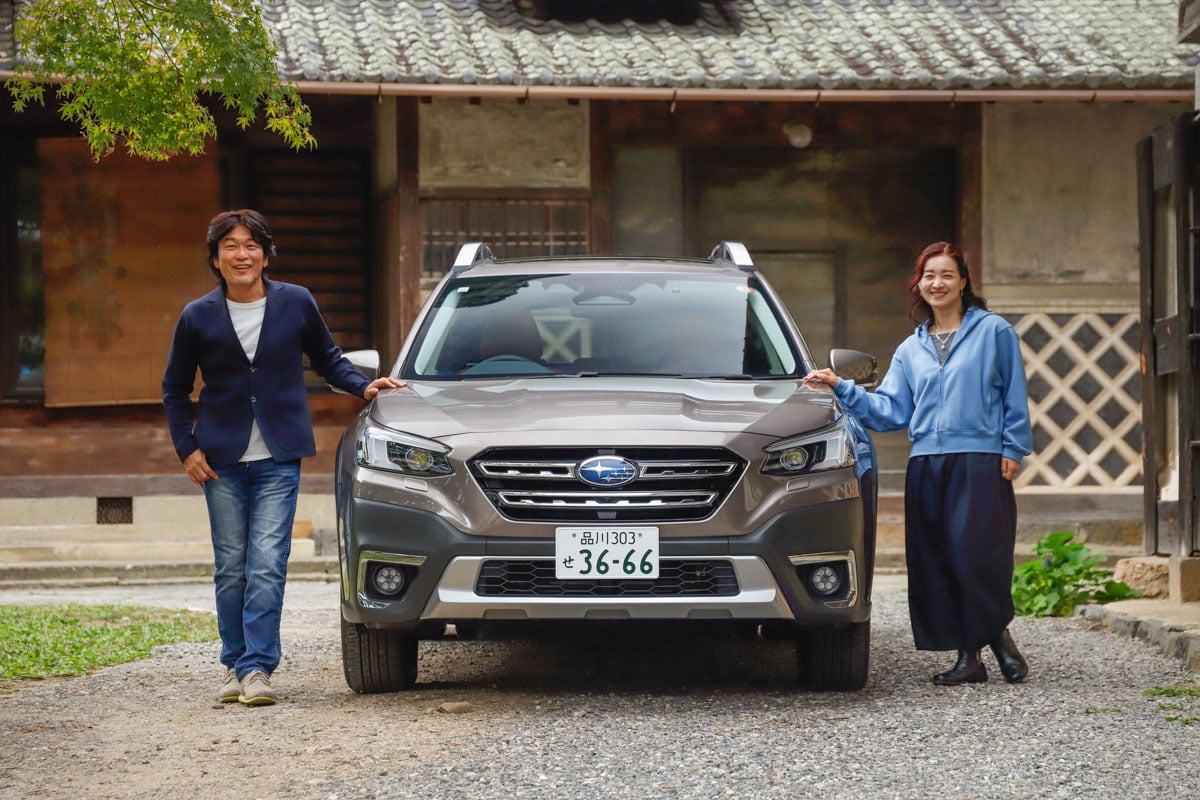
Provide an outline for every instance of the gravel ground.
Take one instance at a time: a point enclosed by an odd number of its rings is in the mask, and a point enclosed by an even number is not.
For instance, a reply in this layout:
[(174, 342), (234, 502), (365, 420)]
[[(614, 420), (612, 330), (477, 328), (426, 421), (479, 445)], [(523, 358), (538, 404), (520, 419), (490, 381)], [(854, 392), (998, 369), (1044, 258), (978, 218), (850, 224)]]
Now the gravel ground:
[[(1146, 697), (1145, 689), (1198, 685), (1177, 661), (1142, 643), (1099, 630), (1083, 619), (1016, 620), (1012, 631), (1031, 662), (1032, 675), (1024, 685), (1006, 685), (988, 655), (993, 680), (977, 687), (937, 688), (928, 676), (950, 665), (950, 655), (913, 650), (903, 591), (884, 580), (875, 595), (871, 680), (863, 692), (817, 695), (792, 688), (793, 654), (785, 642), (685, 639), (422, 643), (418, 688), (398, 695), (358, 696), (347, 690), (341, 673), (335, 585), (292, 582), (284, 622), (285, 659), (274, 680), (283, 698), (277, 707), (220, 707), (210, 700), (220, 676), (216, 643), (168, 646), (151, 659), (101, 670), (82, 678), (27, 683), (0, 699), (0, 797), (217, 798), (505, 798), (1034, 798), (1153, 798), (1194, 796), (1200, 736), (1200, 698)], [(89, 601), (211, 608), (207, 586), (88, 590)], [(50, 594), (20, 603), (82, 599)], [(465, 713), (442, 713), (447, 704), (468, 704)], [(17, 602), (11, 593), (0, 592), (0, 603)]]

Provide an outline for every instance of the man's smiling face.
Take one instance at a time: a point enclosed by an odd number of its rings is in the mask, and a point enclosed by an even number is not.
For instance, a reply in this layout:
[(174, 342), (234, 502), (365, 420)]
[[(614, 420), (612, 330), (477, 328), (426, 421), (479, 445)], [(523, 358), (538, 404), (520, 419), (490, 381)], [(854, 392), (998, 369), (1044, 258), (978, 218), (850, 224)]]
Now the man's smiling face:
[(257, 294), (261, 285), (262, 270), (268, 265), (268, 260), (260, 243), (256, 241), (248, 228), (242, 225), (237, 225), (224, 237), (218, 243), (215, 264), (225, 281), (228, 292), (236, 298), (250, 294)]

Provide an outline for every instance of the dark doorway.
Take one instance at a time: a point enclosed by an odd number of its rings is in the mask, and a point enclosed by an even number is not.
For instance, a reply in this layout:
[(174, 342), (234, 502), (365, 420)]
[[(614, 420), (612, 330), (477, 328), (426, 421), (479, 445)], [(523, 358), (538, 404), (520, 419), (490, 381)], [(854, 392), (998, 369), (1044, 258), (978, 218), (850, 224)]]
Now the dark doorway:
[[(885, 370), (895, 347), (913, 328), (905, 316), (905, 284), (919, 250), (933, 241), (958, 239), (957, 159), (954, 147), (917, 148), (689, 150), (684, 160), (686, 251), (706, 254), (717, 240), (741, 240), (788, 305), (821, 365), (827, 364), (829, 346), (848, 347), (874, 353)], [(874, 436), (880, 455), (880, 487), (888, 492), (901, 489), (908, 448), (904, 433)]]

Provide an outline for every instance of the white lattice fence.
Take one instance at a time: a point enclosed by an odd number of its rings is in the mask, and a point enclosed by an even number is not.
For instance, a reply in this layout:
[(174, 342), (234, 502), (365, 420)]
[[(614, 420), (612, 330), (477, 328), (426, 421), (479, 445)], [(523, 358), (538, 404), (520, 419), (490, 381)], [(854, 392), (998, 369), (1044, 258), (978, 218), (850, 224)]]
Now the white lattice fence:
[(1030, 409), (1034, 433), (1034, 453), (1026, 460), (1016, 482), (1017, 488), (1080, 491), (1097, 490), (1136, 491), (1142, 484), (1141, 431), (1140, 325), (1137, 313), (1005, 313), (1020, 335), (1029, 388)]

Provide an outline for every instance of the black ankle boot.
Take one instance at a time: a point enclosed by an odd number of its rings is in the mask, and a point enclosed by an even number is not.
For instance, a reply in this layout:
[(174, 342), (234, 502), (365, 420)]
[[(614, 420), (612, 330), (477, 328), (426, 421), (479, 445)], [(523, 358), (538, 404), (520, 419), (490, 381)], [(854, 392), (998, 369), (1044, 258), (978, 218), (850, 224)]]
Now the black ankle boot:
[(980, 659), (979, 650), (967, 651), (959, 650), (958, 655), (958, 660), (954, 667), (948, 671), (932, 676), (932, 681), (935, 685), (944, 686), (956, 686), (966, 683), (981, 683), (986, 682), (988, 677), (986, 668)]
[(991, 648), (998, 662), (1001, 671), (1008, 683), (1016, 683), (1021, 681), (1028, 675), (1028, 666), (1007, 629), (991, 644)]

